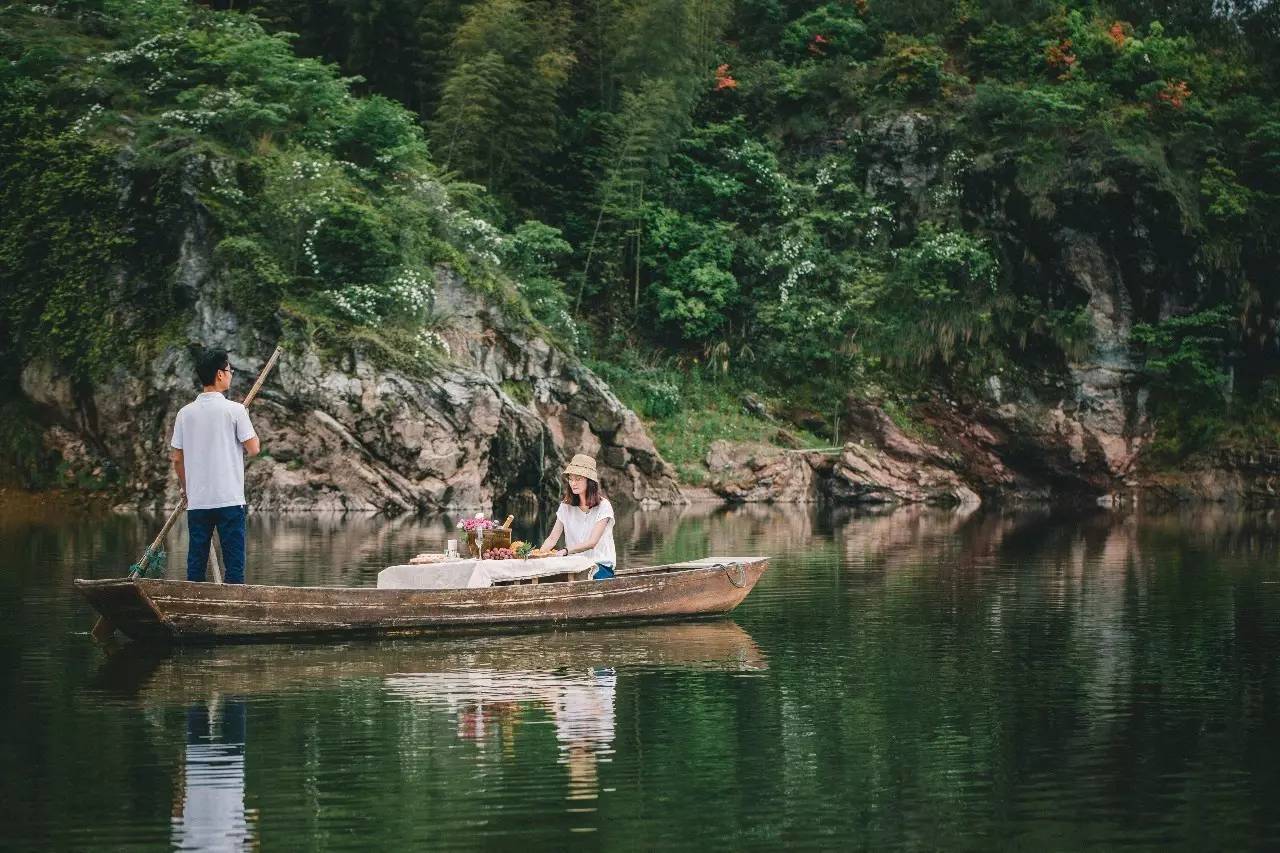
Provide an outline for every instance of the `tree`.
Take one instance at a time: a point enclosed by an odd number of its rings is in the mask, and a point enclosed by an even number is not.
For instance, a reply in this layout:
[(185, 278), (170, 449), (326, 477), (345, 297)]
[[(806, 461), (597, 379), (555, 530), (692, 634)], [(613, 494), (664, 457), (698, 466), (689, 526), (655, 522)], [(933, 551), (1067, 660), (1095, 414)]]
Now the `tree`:
[(492, 189), (517, 190), (557, 146), (558, 96), (576, 59), (567, 46), (570, 20), (567, 8), (558, 2), (520, 2), (516, 0), (484, 0), (471, 8), (454, 35), (452, 50), (455, 61), (443, 83), (441, 100), (431, 128), (433, 149), (440, 164)]

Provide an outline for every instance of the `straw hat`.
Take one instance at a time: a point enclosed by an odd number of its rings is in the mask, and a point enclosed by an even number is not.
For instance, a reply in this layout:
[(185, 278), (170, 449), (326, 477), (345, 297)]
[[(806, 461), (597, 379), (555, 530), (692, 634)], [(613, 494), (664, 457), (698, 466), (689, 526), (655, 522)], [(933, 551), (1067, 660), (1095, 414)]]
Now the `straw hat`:
[(596, 469), (596, 463), (594, 458), (585, 454), (575, 454), (562, 473), (567, 476), (573, 474), (582, 476), (599, 484), (599, 480)]

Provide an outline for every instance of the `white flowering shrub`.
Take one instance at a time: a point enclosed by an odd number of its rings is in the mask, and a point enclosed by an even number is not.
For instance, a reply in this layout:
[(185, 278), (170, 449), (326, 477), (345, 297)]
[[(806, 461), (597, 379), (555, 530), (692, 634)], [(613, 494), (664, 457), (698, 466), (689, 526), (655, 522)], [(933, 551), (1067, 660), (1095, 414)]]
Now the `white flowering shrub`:
[(432, 306), (435, 294), (434, 287), (430, 280), (420, 270), (404, 268), (396, 275), (386, 287), (387, 296), (393, 310), (406, 312), (415, 316), (419, 316)]
[(800, 279), (815, 272), (816, 266), (812, 260), (802, 256), (806, 247), (804, 241), (798, 237), (790, 236), (783, 239), (778, 249), (768, 255), (766, 259), (769, 266), (784, 270), (784, 276), (778, 287), (778, 301), (785, 305), (790, 299), (793, 291)]
[(362, 325), (376, 326), (381, 324), (383, 317), (383, 307), (386, 301), (385, 295), (380, 288), (367, 285), (346, 285), (340, 289), (325, 292), (324, 296), (347, 319)]
[(105, 109), (99, 104), (94, 104), (79, 118), (70, 126), (70, 132), (75, 135), (83, 135), (96, 124), (103, 115)]
[(388, 283), (380, 285), (350, 284), (325, 292), (324, 296), (345, 317), (362, 325), (378, 326), (391, 319), (402, 323), (420, 320), (433, 305), (434, 287), (426, 275), (419, 270), (406, 268), (399, 271)]
[(451, 355), (451, 349), (448, 343), (438, 330), (432, 329), (421, 329), (415, 337), (416, 347), (416, 355), (420, 358), (425, 358), (429, 359), (440, 354), (447, 356)]
[(891, 363), (920, 365), (951, 361), (963, 345), (984, 343), (1013, 317), (1014, 300), (1001, 283), (1000, 266), (989, 243), (966, 232), (925, 226), (911, 245), (897, 254), (895, 262), (871, 292), (877, 321), (869, 340)]

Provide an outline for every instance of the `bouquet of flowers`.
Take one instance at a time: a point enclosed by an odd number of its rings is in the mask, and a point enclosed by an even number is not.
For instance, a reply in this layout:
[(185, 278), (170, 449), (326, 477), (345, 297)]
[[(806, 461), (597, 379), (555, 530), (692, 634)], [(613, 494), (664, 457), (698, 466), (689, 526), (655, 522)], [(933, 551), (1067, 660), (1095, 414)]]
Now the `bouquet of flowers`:
[(496, 520), (485, 518), (482, 513), (477, 513), (475, 517), (460, 519), (456, 526), (459, 529), (469, 533), (497, 528), (499, 526)]
[(482, 513), (477, 513), (474, 517), (461, 519), (455, 527), (463, 531), (468, 550), (473, 557), (481, 557), (487, 549), (486, 544), (490, 547), (505, 547), (510, 544), (511, 530), (502, 529), (496, 520), (488, 518)]

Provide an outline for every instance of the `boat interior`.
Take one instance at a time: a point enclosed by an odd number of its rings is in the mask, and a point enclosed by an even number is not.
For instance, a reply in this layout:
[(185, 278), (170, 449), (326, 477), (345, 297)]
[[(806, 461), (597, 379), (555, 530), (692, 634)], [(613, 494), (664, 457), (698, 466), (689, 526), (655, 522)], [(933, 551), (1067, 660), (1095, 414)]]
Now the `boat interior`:
[[(615, 569), (615, 577), (620, 578), (662, 574), (671, 572), (738, 564), (745, 565), (765, 558), (758, 557), (726, 557), (724, 558), (708, 558), (685, 562), (619, 569)], [(557, 583), (586, 580), (586, 572), (563, 572), (532, 578), (495, 581), (492, 586), (506, 586)]]

